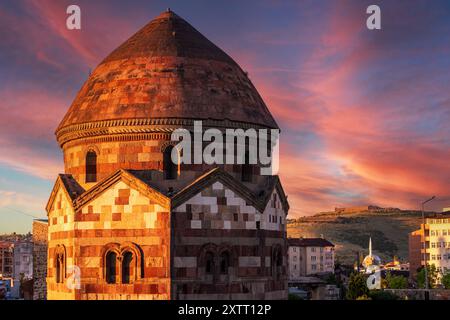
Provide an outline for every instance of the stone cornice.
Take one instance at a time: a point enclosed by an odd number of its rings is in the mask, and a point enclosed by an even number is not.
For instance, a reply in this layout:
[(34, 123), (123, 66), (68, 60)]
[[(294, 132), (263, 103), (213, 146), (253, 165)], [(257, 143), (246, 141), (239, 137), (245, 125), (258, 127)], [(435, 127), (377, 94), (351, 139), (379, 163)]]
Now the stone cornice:
[(261, 213), (263, 213), (275, 188), (280, 196), (284, 211), (287, 215), (289, 208), (287, 198), (283, 190), (278, 176), (274, 176), (266, 191), (268, 191), (264, 197), (258, 197), (248, 188), (243, 184), (235, 179), (229, 174), (219, 168), (215, 168), (194, 180), (188, 185), (171, 196), (162, 193), (154, 187), (143, 181), (131, 172), (121, 169), (112, 174), (98, 183), (93, 188), (78, 195), (71, 196), (60, 174), (57, 179), (46, 207), (48, 213), (61, 186), (68, 197), (71, 201), (73, 209), (77, 211), (91, 201), (95, 199), (118, 181), (122, 181), (131, 187), (139, 191), (157, 203), (164, 207), (173, 209), (186, 202), (196, 194), (200, 192), (214, 183), (219, 181), (235, 192), (248, 203), (256, 208)]
[(272, 192), (276, 190), (280, 198), (285, 214), (287, 215), (289, 210), (289, 206), (286, 195), (282, 187), (278, 176), (271, 176), (269, 185), (266, 190), (265, 196), (261, 197), (258, 196), (251, 190), (242, 183), (234, 178), (228, 173), (219, 168), (215, 168), (201, 176), (172, 197), (172, 209), (184, 203), (197, 194), (217, 181), (219, 181), (235, 192), (246, 201), (257, 209), (261, 213), (263, 213), (271, 197)]
[(67, 197), (70, 201), (73, 208), (73, 204), (76, 199), (79, 195), (79, 193), (85, 192), (84, 191), (78, 184), (79, 190), (69, 190), (70, 187), (64, 183), (64, 180), (69, 176), (72, 180), (72, 176), (70, 175), (59, 174), (57, 178), (53, 188), (46, 206), (47, 216), (51, 209), (51, 208), (55, 200), (57, 194), (60, 189), (62, 188), (63, 192), (65, 193)]
[(287, 195), (285, 193), (283, 188), (282, 187), (280, 179), (278, 175), (277, 176), (273, 176), (272, 182), (268, 188), (265, 197), (263, 201), (266, 207), (269, 201), (273, 191), (275, 190), (278, 194), (280, 198), (281, 203), (283, 207), (283, 209), (287, 216), (290, 207), (287, 199)]
[(121, 180), (131, 187), (145, 194), (148, 198), (153, 200), (157, 203), (164, 207), (170, 207), (170, 199), (153, 188), (149, 186), (138, 178), (128, 172), (128, 171), (122, 169), (117, 171), (113, 174), (101, 181), (94, 187), (77, 198), (73, 203), (75, 211), (79, 210), (85, 205), (94, 199), (107, 190), (116, 183)]
[(170, 133), (143, 133), (139, 134), (133, 133), (128, 134), (118, 134), (98, 136), (87, 137), (71, 140), (63, 145), (63, 150), (75, 146), (84, 145), (94, 145), (99, 143), (110, 142), (124, 142), (146, 140), (170, 140)]
[(241, 128), (245, 130), (250, 128), (259, 129), (268, 128), (263, 126), (245, 122), (241, 122), (231, 121), (227, 119), (223, 120), (207, 119), (166, 118), (147, 118), (143, 119), (128, 119), (100, 121), (78, 124), (65, 127), (57, 130), (56, 134), (59, 145), (62, 147), (66, 144), (75, 140), (97, 137), (101, 137), (106, 141), (112, 140), (118, 136), (128, 136), (136, 138), (141, 138), (148, 134), (169, 134), (174, 130), (178, 128), (184, 128), (188, 129), (193, 128), (194, 121), (202, 121), (203, 128), (216, 128), (223, 129), (227, 128), (234, 129)]
[[(58, 175), (53, 188), (50, 195), (49, 199), (46, 206), (47, 215), (47, 217), (49, 213), (56, 197), (57, 193), (62, 185), (63, 186), (65, 185), (62, 183), (60, 175)], [(68, 196), (67, 190), (64, 189), (65, 191)]]
[(217, 181), (219, 181), (231, 189), (253, 206), (261, 213), (264, 211), (265, 205), (261, 199), (257, 199), (251, 190), (241, 183), (236, 180), (228, 173), (218, 168), (215, 168), (195, 180), (189, 185), (177, 193), (172, 199), (172, 208), (175, 208), (187, 201), (195, 195), (208, 187)]

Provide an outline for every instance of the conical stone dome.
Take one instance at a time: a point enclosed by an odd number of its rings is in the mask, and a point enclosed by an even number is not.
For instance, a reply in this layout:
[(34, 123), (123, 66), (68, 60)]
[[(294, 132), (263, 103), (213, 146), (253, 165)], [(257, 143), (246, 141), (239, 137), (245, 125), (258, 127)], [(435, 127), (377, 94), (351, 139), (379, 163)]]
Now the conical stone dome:
[(79, 92), (59, 126), (56, 133), (61, 146), (75, 139), (112, 134), (126, 133), (128, 127), (140, 127), (142, 132), (154, 132), (164, 129), (166, 125), (186, 124), (190, 120), (207, 120), (231, 123), (243, 123), (247, 126), (271, 128), (277, 128), (277, 125), (257, 91), (247, 76), (233, 59), (201, 34), (188, 23), (170, 10), (160, 15), (145, 26), (103, 60), (90, 76)]

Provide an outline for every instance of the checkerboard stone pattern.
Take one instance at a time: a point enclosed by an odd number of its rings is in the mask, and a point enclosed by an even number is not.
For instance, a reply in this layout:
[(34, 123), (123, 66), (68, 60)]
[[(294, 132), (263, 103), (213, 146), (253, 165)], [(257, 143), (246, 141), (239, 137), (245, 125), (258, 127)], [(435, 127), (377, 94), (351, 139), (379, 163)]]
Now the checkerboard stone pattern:
[[(173, 219), (174, 233), (173, 240), (175, 249), (173, 270), (175, 275), (172, 285), (172, 293), (176, 299), (285, 299), (285, 282), (273, 280), (272, 253), (277, 246), (285, 250), (285, 215), (275, 189), (263, 213), (218, 181), (203, 190), (181, 205), (174, 209)], [(231, 257), (230, 266), (226, 275), (222, 275), (210, 277), (205, 273), (205, 266), (202, 262), (202, 256), (206, 251), (214, 254), (215, 264), (220, 264), (220, 253), (224, 251), (229, 252)], [(195, 284), (195, 279), (202, 279), (203, 285)], [(287, 261), (282, 261), (282, 270), (285, 270)]]
[[(73, 210), (70, 199), (62, 187), (57, 191), (49, 216), (48, 299), (264, 299), (282, 299), (286, 293), (285, 281), (274, 280), (273, 253), (276, 247), (285, 250), (285, 215), (275, 188), (265, 210), (261, 212), (219, 181), (214, 183), (172, 210), (157, 203), (147, 196), (123, 181), (119, 180), (77, 211)], [(104, 247), (116, 243), (136, 243), (142, 251), (143, 277), (130, 284), (108, 284), (105, 277)], [(66, 283), (55, 283), (56, 248), (61, 245), (65, 248), (67, 266), (76, 265), (80, 271), (80, 290), (68, 288)], [(221, 253), (226, 252), (231, 256), (226, 274), (206, 275), (203, 257), (206, 251), (214, 254), (214, 263), (219, 269)], [(283, 259), (278, 273), (285, 274), (287, 260)]]
[[(158, 170), (162, 168), (162, 163), (163, 157), (161, 152), (161, 148), (164, 142), (163, 140), (151, 139), (144, 141), (112, 141), (91, 143), (84, 141), (81, 143), (72, 143), (66, 145), (64, 154), (65, 172), (73, 175), (76, 180), (85, 188), (88, 188), (96, 183), (85, 183), (86, 178), (85, 165), (86, 154), (88, 150), (94, 150), (97, 155), (97, 181), (105, 178), (115, 171), (123, 167), (136, 170), (149, 169)], [(169, 140), (171, 136), (166, 134), (164, 138)]]
[(246, 73), (224, 52), (208, 40), (184, 20), (169, 10), (154, 19), (105, 58), (95, 69), (82, 87), (56, 130), (56, 138), (64, 154), (65, 171), (58, 178), (47, 205), (48, 225), (47, 299), (287, 299), (287, 253), (285, 220), (289, 206), (278, 177), (261, 175), (261, 165), (185, 163), (175, 166), (166, 159), (174, 143), (170, 135), (175, 129), (182, 128), (193, 131), (194, 121), (202, 121), (203, 128), (217, 128), (223, 132), (227, 129), (278, 129), (277, 124)]
[[(61, 188), (57, 194), (55, 203), (49, 214), (48, 299), (170, 299), (170, 227), (169, 208), (161, 206), (120, 180), (78, 211), (71, 210), (70, 200)], [(106, 245), (115, 243), (136, 243), (142, 251), (144, 259), (142, 263), (144, 277), (132, 284), (122, 284), (111, 285), (107, 284), (104, 275), (105, 262), (102, 254)], [(74, 265), (80, 268), (81, 282), (81, 290), (68, 289), (67, 283), (54, 283), (55, 271), (54, 251), (57, 245), (65, 246), (68, 266)]]

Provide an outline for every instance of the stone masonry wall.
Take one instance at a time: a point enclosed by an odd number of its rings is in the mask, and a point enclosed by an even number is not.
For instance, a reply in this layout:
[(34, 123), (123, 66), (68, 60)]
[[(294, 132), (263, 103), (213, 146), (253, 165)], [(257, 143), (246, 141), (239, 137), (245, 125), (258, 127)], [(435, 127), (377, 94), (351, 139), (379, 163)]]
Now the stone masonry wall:
[[(173, 299), (287, 299), (287, 251), (285, 237), (285, 218), (277, 192), (274, 192), (265, 211), (261, 213), (237, 194), (220, 182), (216, 182), (199, 193), (175, 209), (172, 218), (173, 277), (172, 288)], [(222, 256), (225, 252), (229, 257), (228, 269), (224, 270), (222, 266)], [(212, 270), (207, 271), (207, 255), (213, 255)], [(276, 253), (279, 253), (279, 260), (275, 259)]]
[(47, 288), (46, 284), (47, 266), (48, 235), (48, 223), (45, 221), (33, 221), (32, 231), (33, 237), (33, 300), (45, 300), (47, 297)]
[[(129, 299), (133, 300), (142, 299), (170, 299), (170, 208), (162, 206), (146, 194), (119, 180), (117, 183), (102, 191), (91, 201), (74, 212), (66, 211), (66, 215), (60, 215), (58, 208), (65, 207), (57, 202), (49, 215), (52, 222), (50, 235), (51, 241), (48, 282), (49, 288), (49, 299), (110, 300)], [(72, 274), (68, 271), (63, 283), (56, 283), (55, 270), (55, 250), (61, 245), (65, 246), (67, 270), (73, 265), (80, 271), (79, 287), (74, 290), (68, 289), (68, 281), (73, 279)], [(117, 252), (116, 274), (115, 283), (108, 283), (106, 276), (106, 256), (109, 251)], [(129, 283), (124, 283), (121, 279), (121, 262), (126, 252), (133, 252), (132, 269)]]

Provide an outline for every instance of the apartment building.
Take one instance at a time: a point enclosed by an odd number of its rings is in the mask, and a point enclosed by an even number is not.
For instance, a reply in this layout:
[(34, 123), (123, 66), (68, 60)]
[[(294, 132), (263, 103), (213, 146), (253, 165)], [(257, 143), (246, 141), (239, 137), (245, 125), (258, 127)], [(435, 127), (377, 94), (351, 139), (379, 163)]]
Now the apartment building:
[(425, 224), (421, 224), (420, 229), (412, 232), (409, 236), (409, 254), (411, 277), (415, 278), (418, 269), (424, 265), (426, 260), (427, 264), (431, 265), (435, 265), (439, 273), (439, 278), (444, 274), (450, 271), (450, 212), (445, 212), (425, 218)]
[(289, 277), (290, 279), (294, 279), (305, 276), (324, 273), (334, 273), (334, 263), (335, 259), (334, 244), (327, 240), (322, 238), (289, 238), (288, 241), (289, 248), (288, 249)]
[(22, 274), (26, 279), (31, 279), (33, 275), (33, 243), (30, 241), (18, 241), (14, 243), (14, 279), (19, 280)]
[(0, 241), (0, 275), (2, 275), (2, 277), (11, 277), (13, 276), (14, 268), (14, 245), (12, 242), (6, 241)]

